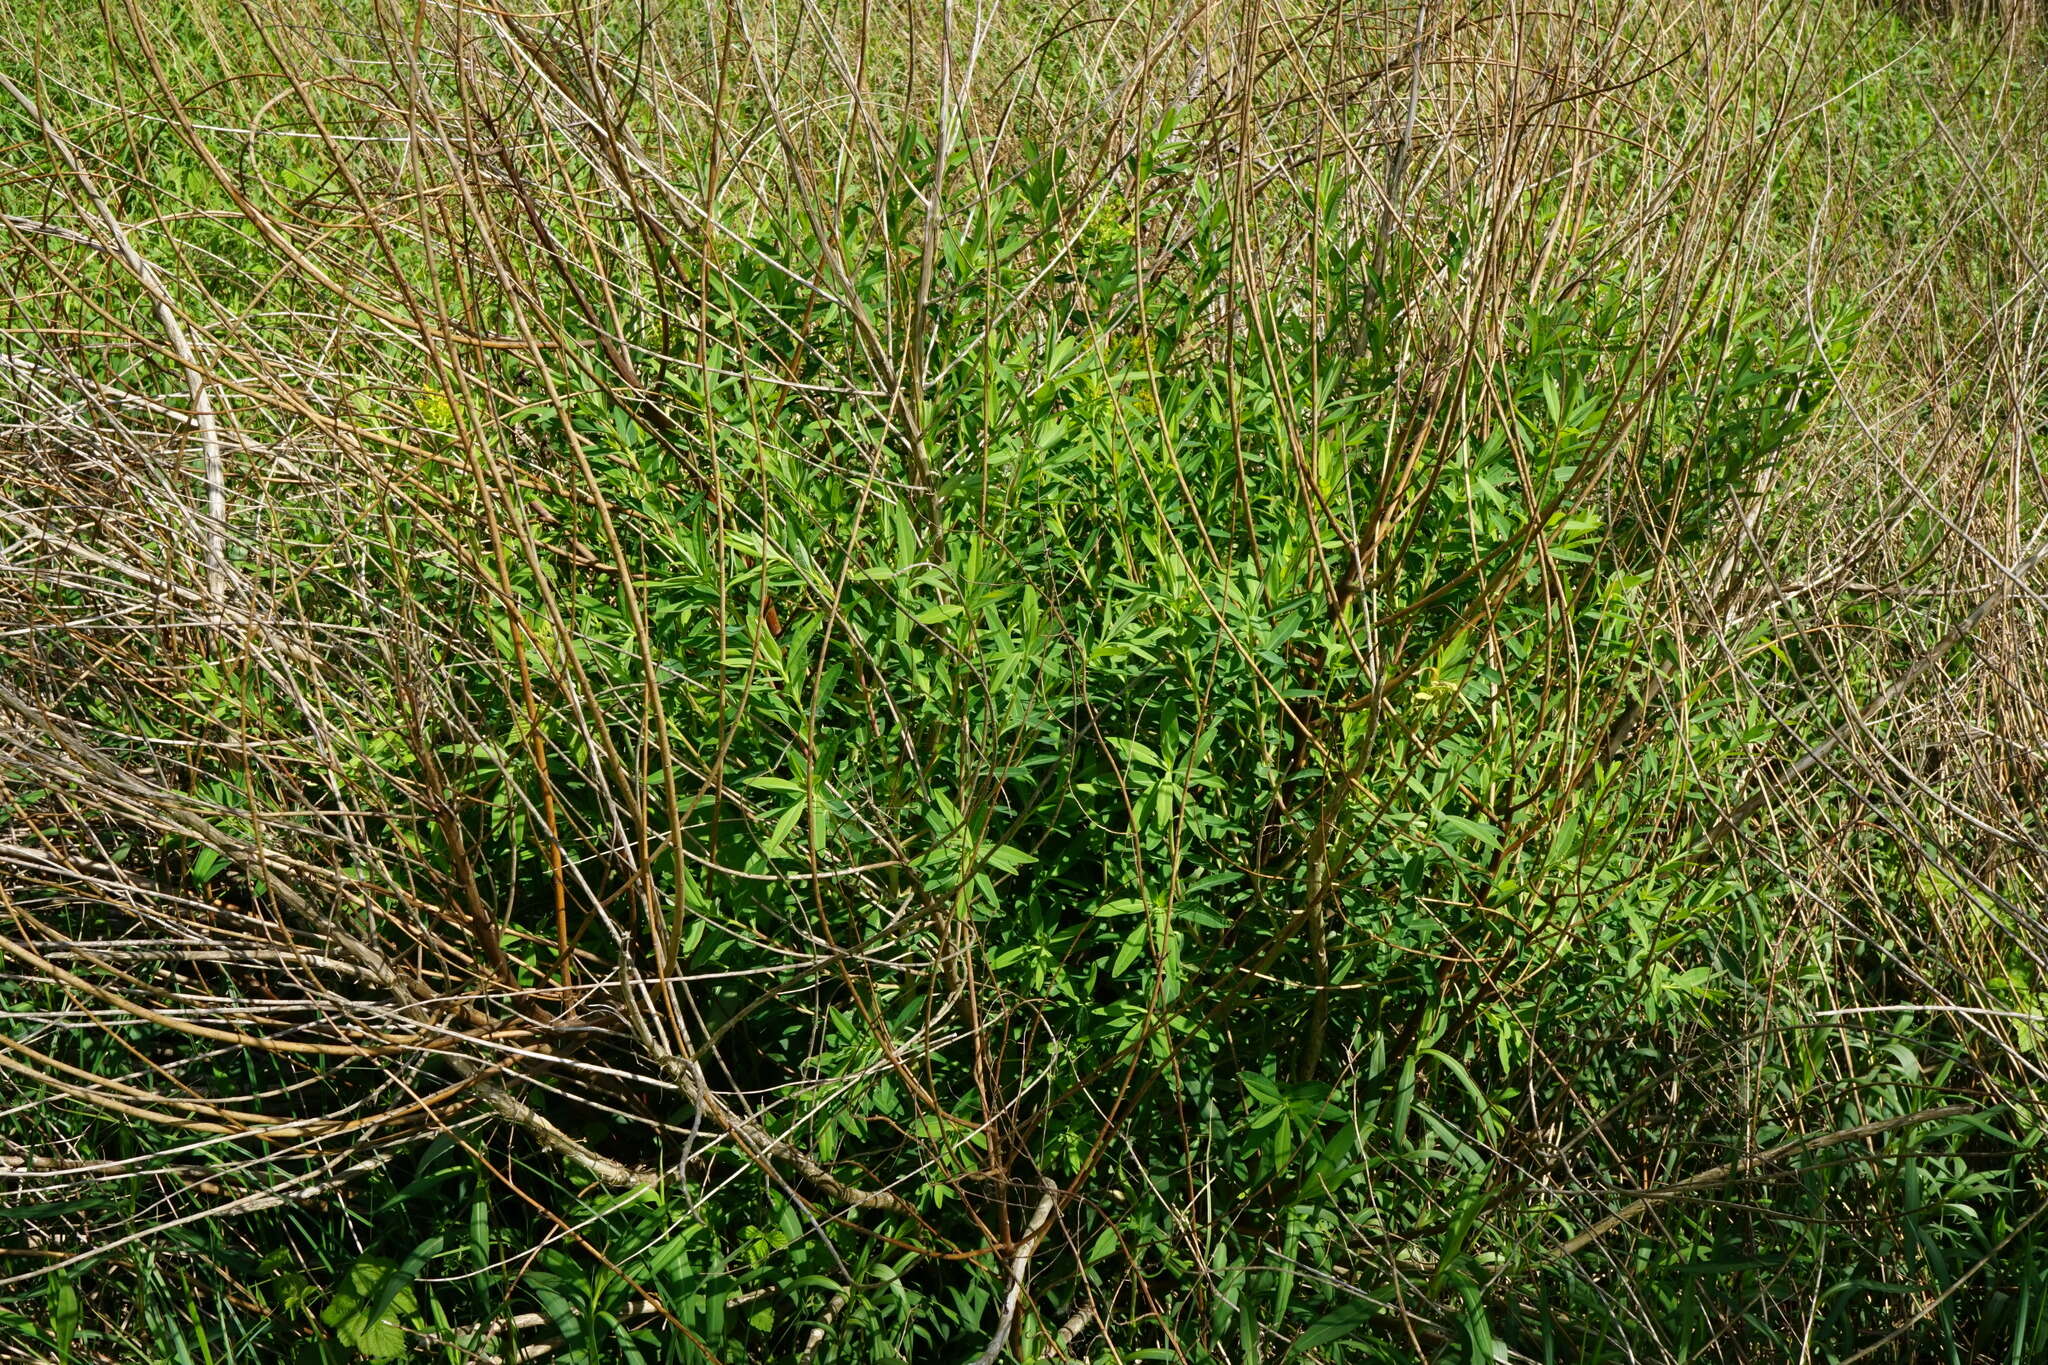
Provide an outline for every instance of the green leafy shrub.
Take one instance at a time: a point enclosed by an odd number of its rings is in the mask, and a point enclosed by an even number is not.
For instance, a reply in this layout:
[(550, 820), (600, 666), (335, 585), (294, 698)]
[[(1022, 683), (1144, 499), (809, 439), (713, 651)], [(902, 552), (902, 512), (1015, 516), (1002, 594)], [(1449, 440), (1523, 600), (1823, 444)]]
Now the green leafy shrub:
[[(230, 546), (236, 596), (194, 589), (170, 494), (103, 478), (97, 506), (55, 475), (5, 513), (105, 553), (19, 586), (27, 649), (5, 656), (0, 705), (26, 735), (9, 785), (10, 1058), (46, 1104), (18, 1121), (37, 1145), (94, 1154), (65, 1199), (10, 1204), (64, 1276), (12, 1329), (54, 1350), (176, 1359), (744, 1360), (1764, 1358), (1796, 1338), (1839, 1360), (1877, 1339), (2034, 1341), (2028, 1122), (1986, 1112), (1967, 1047), (1909, 1014), (1820, 1033), (1810, 1010), (1845, 975), (1888, 1011), (1899, 966), (1854, 937), (1789, 932), (1794, 859), (1730, 859), (1719, 837), (1775, 772), (1799, 778), (1844, 711), (1805, 632), (1742, 611), (1724, 530), (1754, 506), (1831, 394), (1849, 338), (1755, 300), (1722, 260), (1678, 241), (1693, 200), (1658, 200), (1677, 228), (1604, 222), (1536, 157), (1526, 196), (1443, 192), (1397, 234), (1356, 167), (1230, 160), (1215, 110), (1159, 117), (1099, 159), (942, 120), (773, 173), (724, 171), (715, 137), (664, 167), (698, 217), (659, 214), (646, 147), (667, 131), (571, 39), (543, 24), (506, 41), (549, 95), (607, 107), (535, 129), (424, 61), (403, 96), (462, 112), (459, 251), (419, 224), (445, 208), (355, 94), (302, 96), (321, 154), (271, 146), (230, 172), (183, 108), (155, 173), (188, 196), (206, 331), (314, 287), (306, 242), (355, 244), (335, 338), (256, 333), (200, 378), (252, 411), (238, 456), (276, 460)], [(1885, 847), (1905, 893), (1961, 903), (1962, 882)], [(2016, 958), (1995, 979), (2016, 1014), (2035, 998)], [(1927, 1300), (1998, 1257), (1999, 1286)], [(418, 51), (347, 34), (351, 61)], [(108, 374), (139, 393), (165, 358)], [(97, 574), (156, 592), (151, 617)]]

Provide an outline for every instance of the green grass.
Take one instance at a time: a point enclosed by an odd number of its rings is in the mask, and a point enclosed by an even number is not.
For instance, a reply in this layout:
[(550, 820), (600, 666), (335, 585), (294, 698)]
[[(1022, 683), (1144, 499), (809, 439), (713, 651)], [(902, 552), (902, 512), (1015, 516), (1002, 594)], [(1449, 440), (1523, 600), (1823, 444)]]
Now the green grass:
[(0, 125), (7, 258), (0, 439), (0, 998), (0, 1351), (62, 1361), (2030, 1360), (2042, 1353), (2039, 1131), (2040, 646), (2029, 573), (2041, 507), (2042, 50), (2026, 30), (1830, 5), (1409, 12), (798, 8), (510, 11), (141, 4), (10, 13)]

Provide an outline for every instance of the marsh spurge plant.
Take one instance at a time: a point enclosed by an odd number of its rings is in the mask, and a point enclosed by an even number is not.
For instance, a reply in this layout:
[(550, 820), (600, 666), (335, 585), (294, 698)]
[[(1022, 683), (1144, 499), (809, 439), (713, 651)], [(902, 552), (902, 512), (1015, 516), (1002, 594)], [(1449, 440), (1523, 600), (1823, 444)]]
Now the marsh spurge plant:
[[(1338, 133), (1252, 75), (1174, 75), (1174, 101), (1141, 100), (1152, 47), (1087, 156), (985, 121), (967, 70), (877, 54), (878, 72), (938, 83), (929, 122), (856, 83), (838, 148), (762, 63), (777, 15), (742, 10), (708, 35), (467, 11), (257, 37), (290, 128), (204, 111), (227, 48), (138, 22), (129, 51), (158, 122), (122, 194), (180, 186), (154, 290), (95, 236), (132, 202), (32, 238), (8, 462), (5, 834), (6, 1069), (31, 1098), (8, 1117), (30, 1246), (18, 1326), (63, 1356), (96, 1343), (138, 1359), (820, 1360), (1701, 1358), (1778, 1339), (1791, 1312), (1840, 1356), (1900, 1325), (1883, 1276), (1945, 1286), (1989, 1245), (2022, 1248), (2016, 1144), (1965, 1091), (1958, 1048), (1912, 1035), (1771, 1034), (1783, 999), (1830, 988), (1774, 905), (1799, 874), (1728, 852), (1779, 773), (1816, 770), (1837, 713), (1812, 646), (1755, 603), (1740, 546), (1850, 356), (1848, 327), (1756, 304), (1713, 225), (1748, 193), (1748, 134), (1679, 148), (1728, 178), (1617, 205), (1600, 176), (1567, 174), (1582, 125), (1510, 98), (1460, 123), (1450, 71), (1497, 39), (1484, 16), (1424, 21), (1391, 103), (1404, 169), (1300, 148)], [(236, 478), (188, 478), (194, 413), (156, 394), (163, 370), (217, 389)], [(22, 87), (27, 147), (96, 146), (71, 91)], [(1595, 72), (1528, 61), (1578, 118), (1628, 120)], [(314, 60), (379, 72), (379, 95), (290, 75)], [(1555, 15), (1520, 40), (1558, 54), (1594, 51)], [(636, 81), (685, 92), (709, 72), (718, 101), (649, 106)], [(786, 83), (845, 81), (838, 36)], [(140, 329), (157, 306), (181, 309), (182, 355)]]

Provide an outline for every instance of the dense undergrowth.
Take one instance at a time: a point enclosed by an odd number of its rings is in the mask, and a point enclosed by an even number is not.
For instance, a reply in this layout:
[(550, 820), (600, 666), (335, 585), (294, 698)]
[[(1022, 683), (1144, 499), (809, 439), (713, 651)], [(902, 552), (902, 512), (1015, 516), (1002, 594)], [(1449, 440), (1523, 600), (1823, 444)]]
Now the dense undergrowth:
[(226, 4), (13, 13), (0, 100), (7, 233), (0, 640), (0, 1069), (0, 1350), (58, 1361), (2030, 1360), (2046, 1347), (2039, 1151), (2039, 532), (2042, 51), (2027, 30), (1847, 6), (1238, 12), (751, 6), (511, 11), (337, 3), (314, 14)]

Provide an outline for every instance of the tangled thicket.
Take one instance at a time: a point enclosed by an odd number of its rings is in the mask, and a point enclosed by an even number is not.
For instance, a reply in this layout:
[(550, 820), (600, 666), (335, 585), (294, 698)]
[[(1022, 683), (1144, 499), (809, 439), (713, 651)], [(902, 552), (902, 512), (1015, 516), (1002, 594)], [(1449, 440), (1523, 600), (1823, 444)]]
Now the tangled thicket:
[(2031, 26), (1852, 4), (1284, 5), (633, 4), (509, 10), (465, 0), (14, 6), (0, 63), (0, 997), (1, 1322), (19, 1359), (874, 1360), (2029, 1360), (2048, 1347), (2038, 1154), (2044, 957), (2043, 315), (2048, 69)]

